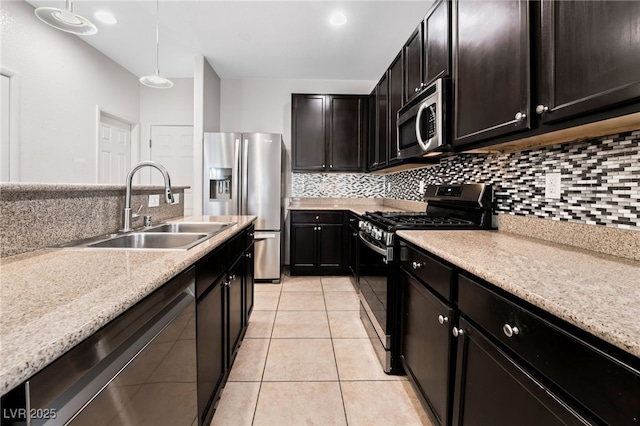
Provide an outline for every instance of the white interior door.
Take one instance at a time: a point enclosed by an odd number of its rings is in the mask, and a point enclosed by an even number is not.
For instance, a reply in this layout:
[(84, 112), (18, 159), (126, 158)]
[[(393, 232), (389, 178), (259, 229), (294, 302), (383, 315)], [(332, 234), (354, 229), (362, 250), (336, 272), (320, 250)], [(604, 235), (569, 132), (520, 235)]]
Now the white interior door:
[(1, 119), (0, 128), (0, 181), (5, 182), (10, 182), (10, 96), (11, 98), (10, 87), (10, 78), (4, 75), (0, 75), (1, 79), (0, 96), (0, 115)]
[(98, 183), (111, 184), (124, 184), (125, 179), (128, 172), (131, 167), (131, 125), (107, 115), (101, 114), (99, 126), (98, 159)]
[[(171, 178), (172, 185), (185, 186), (190, 186), (184, 193), (184, 215), (189, 216), (193, 214), (193, 197), (194, 175), (193, 164), (194, 160), (193, 145), (193, 126), (155, 125), (151, 127), (151, 145), (150, 149), (151, 155), (151, 160), (162, 164), (167, 170)], [(155, 173), (151, 171), (150, 183), (154, 185), (163, 185), (164, 183), (160, 173)]]

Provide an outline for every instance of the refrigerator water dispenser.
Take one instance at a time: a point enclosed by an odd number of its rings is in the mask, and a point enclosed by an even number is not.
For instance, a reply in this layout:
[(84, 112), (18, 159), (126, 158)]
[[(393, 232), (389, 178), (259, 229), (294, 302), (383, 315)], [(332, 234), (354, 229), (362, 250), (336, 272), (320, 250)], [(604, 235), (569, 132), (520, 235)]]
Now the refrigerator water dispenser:
[(209, 168), (209, 200), (218, 200), (220, 199), (227, 200), (232, 198), (232, 168)]

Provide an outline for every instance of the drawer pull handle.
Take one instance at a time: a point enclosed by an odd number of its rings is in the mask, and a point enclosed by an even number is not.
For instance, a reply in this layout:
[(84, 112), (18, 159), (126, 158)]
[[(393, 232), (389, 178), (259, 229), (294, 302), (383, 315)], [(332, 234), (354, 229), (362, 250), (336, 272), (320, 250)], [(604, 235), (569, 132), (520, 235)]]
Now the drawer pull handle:
[(424, 266), (424, 263), (416, 262), (414, 261), (412, 264), (413, 269), (416, 270)]
[(442, 325), (448, 322), (448, 317), (442, 316), (444, 315), (439, 315), (438, 318), (439, 323)]
[(464, 333), (463, 329), (455, 327), (453, 327), (452, 332), (453, 336), (456, 337), (462, 336)]
[(508, 324), (505, 324), (503, 327), (503, 331), (506, 336), (510, 338), (514, 335), (518, 335), (520, 331), (518, 327), (512, 327)]

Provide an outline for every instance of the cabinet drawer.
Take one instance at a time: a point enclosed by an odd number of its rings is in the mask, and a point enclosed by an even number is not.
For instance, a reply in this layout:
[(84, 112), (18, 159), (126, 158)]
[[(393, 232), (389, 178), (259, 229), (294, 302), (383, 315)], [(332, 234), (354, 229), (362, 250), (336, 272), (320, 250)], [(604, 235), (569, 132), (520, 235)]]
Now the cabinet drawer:
[(400, 262), (403, 267), (410, 271), (436, 292), (450, 302), (453, 298), (453, 287), (452, 283), (453, 275), (453, 270), (437, 260), (413, 247), (401, 242), (400, 249)]
[(209, 254), (197, 263), (196, 268), (196, 297), (199, 298), (217, 279), (226, 270), (226, 251), (223, 246)]
[(640, 417), (640, 407), (637, 403), (637, 398), (640, 393), (640, 373), (637, 367), (632, 367), (602, 351), (584, 340), (553, 324), (514, 302), (503, 297), (466, 277), (460, 276), (458, 289), (460, 310), (542, 374), (551, 382), (585, 407), (604, 423), (611, 424), (631, 424)]
[(339, 224), (343, 223), (344, 216), (344, 212), (334, 211), (292, 211), (291, 215), (291, 219), (292, 223), (334, 223)]

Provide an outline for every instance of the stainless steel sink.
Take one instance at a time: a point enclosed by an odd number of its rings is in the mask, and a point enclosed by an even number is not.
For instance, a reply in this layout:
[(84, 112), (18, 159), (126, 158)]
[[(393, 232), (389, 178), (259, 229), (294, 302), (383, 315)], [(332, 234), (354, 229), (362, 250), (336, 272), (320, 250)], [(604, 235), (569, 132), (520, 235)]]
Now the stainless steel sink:
[(124, 249), (151, 249), (186, 250), (210, 237), (210, 234), (200, 233), (172, 233), (134, 232), (136, 233), (125, 234), (99, 242), (87, 245), (86, 248), (101, 248)]
[(236, 222), (206, 222), (202, 223), (190, 222), (177, 222), (164, 224), (134, 232), (110, 234), (83, 240), (67, 242), (51, 248), (78, 249), (110, 249), (133, 250), (186, 250), (208, 239), (229, 227), (236, 224)]
[(147, 229), (142, 232), (148, 233), (150, 232), (157, 233), (198, 233), (215, 234), (234, 224), (234, 223), (191, 223), (182, 222), (180, 223), (169, 223)]

